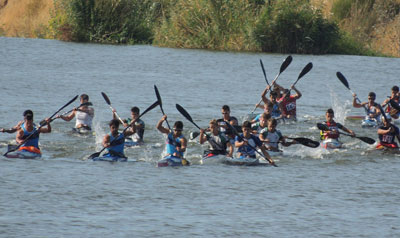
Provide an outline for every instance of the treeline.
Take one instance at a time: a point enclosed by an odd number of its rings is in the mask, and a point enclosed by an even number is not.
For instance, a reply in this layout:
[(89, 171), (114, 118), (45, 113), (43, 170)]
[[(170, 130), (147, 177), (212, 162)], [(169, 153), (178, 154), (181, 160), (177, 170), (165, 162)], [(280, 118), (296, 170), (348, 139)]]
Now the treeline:
[(218, 50), (251, 51), (260, 51), (278, 53), (322, 54), (353, 54), (372, 55), (376, 53), (366, 49), (352, 37), (339, 29), (337, 21), (325, 19), (321, 11), (310, 4), (309, 0), (55, 0), (55, 9), (50, 26), (51, 31), (55, 38), (70, 41), (121, 44), (149, 44), (179, 48), (194, 48)]

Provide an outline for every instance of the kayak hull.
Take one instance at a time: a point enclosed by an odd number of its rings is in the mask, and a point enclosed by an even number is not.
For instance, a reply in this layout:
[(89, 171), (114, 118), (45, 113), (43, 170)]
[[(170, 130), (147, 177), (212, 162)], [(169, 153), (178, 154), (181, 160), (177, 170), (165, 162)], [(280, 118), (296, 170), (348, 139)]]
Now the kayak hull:
[(225, 155), (209, 155), (207, 156), (203, 156), (201, 160), (201, 164), (219, 164), (224, 163), (227, 158)]
[(116, 162), (127, 162), (127, 158), (125, 157), (109, 156), (99, 156), (101, 157), (96, 157), (91, 160), (95, 161), (99, 161)]
[(167, 156), (157, 162), (157, 167), (170, 167), (183, 166), (187, 166), (191, 164), (185, 159), (180, 158), (172, 156)]
[(40, 153), (36, 153), (24, 150), (20, 150), (22, 151), (17, 151), (8, 153), (6, 156), (7, 158), (11, 158), (28, 159), (36, 159), (41, 158), (41, 154)]
[(321, 147), (325, 148), (326, 149), (338, 149), (343, 148), (343, 143), (342, 143), (336, 139), (333, 139), (329, 138), (324, 140), (320, 143)]
[(230, 165), (251, 166), (268, 166), (270, 165), (268, 161), (262, 159), (245, 157), (244, 158), (240, 157), (241, 158), (226, 158), (226, 159), (224, 163)]

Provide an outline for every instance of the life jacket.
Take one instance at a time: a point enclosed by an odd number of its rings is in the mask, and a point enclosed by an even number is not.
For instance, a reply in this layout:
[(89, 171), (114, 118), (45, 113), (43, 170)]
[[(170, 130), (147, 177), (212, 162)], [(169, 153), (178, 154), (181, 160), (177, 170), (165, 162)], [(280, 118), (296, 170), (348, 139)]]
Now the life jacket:
[(282, 135), (280, 131), (278, 130), (273, 131), (275, 132), (271, 132), (267, 129), (269, 128), (264, 128), (261, 132), (261, 133), (265, 139), (268, 139), (269, 141), (269, 142), (265, 144), (267, 144), (276, 148), (278, 148), (278, 144), (281, 139), (282, 139)]
[[(384, 135), (380, 134), (378, 136), (380, 143), (388, 145), (391, 144), (395, 144), (397, 145), (395, 141), (396, 135), (398, 135), (400, 132), (398, 127), (394, 125), (390, 125), (395, 128), (393, 129), (395, 130), (394, 132), (390, 132)], [(388, 127), (383, 127), (383, 126), (379, 128), (387, 131)]]
[(40, 150), (39, 147), (39, 137), (40, 133), (37, 130), (37, 128), (35, 124), (33, 124), (33, 130), (30, 132), (28, 132), (25, 126), (25, 124), (24, 122), (21, 126), (22, 131), (23, 129), (24, 134), (22, 138), (24, 140), (29, 137), (29, 139), (22, 144), (19, 150), (24, 150), (21, 148), (25, 147), (29, 147), (32, 146)]
[[(250, 136), (251, 137), (247, 139), (249, 145), (244, 145), (238, 148), (237, 147), (237, 152), (238, 152), (240, 156), (248, 157), (252, 158), (256, 158), (256, 153), (254, 149), (252, 148), (256, 148), (262, 145), (262, 144), (258, 137), (255, 136), (251, 134)], [(236, 136), (235, 141), (237, 141), (241, 142), (242, 140), (240, 137)], [(244, 138), (243, 134), (242, 133), (241, 137)]]
[(80, 111), (76, 111), (75, 118), (76, 116), (76, 121), (75, 125), (76, 129), (79, 125), (83, 125), (88, 127), (91, 128), (92, 122), (93, 117), (86, 112)]
[(108, 155), (112, 156), (116, 155), (121, 157), (125, 157), (124, 154), (124, 149), (125, 137), (123, 133), (118, 134), (118, 135), (119, 136), (115, 137), (110, 133), (109, 132), (111, 145), (108, 149), (107, 147)]
[(226, 154), (226, 150), (227, 146), (226, 145), (228, 141), (227, 138), (222, 134), (224, 133), (219, 132), (218, 136), (217, 134), (216, 136), (211, 133), (206, 135), (208, 135), (208, 137), (209, 149), (210, 153), (215, 154), (222, 154), (222, 155)]
[(296, 100), (294, 96), (289, 96), (289, 98), (282, 98), (281, 97), (280, 102), (282, 105), (282, 111), (281, 113), (285, 116), (287, 115), (291, 115), (296, 116)]
[(326, 124), (330, 130), (334, 130), (338, 132), (324, 131), (322, 131), (320, 132), (321, 136), (321, 140), (324, 140), (330, 138), (334, 139), (338, 139), (339, 137), (339, 135), (338, 130), (339, 132), (339, 127), (337, 123), (335, 122), (325, 122), (325, 126)]
[(169, 133), (167, 137), (166, 144), (166, 151), (168, 155), (172, 155), (177, 154), (179, 158), (180, 157), (183, 158), (184, 153), (180, 151), (177, 151), (176, 147), (181, 147), (181, 143), (180, 140), (185, 137), (182, 135), (176, 138), (174, 138), (173, 133)]

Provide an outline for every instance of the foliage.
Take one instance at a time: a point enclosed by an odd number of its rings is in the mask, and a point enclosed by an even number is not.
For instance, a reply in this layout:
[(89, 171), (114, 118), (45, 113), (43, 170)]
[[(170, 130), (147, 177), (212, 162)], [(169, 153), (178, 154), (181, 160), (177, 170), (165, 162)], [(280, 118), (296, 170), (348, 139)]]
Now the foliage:
[(270, 52), (285, 53), (318, 54), (330, 53), (335, 52), (335, 43), (340, 37), (338, 26), (334, 23), (324, 19), (320, 11), (312, 8), (308, 1), (296, 1), (284, 0), (278, 2), (272, 6), (265, 9), (261, 15), (254, 31), (254, 36), (263, 51)]
[(251, 33), (255, 23), (258, 12), (263, 6), (258, 3), (261, 1), (249, 0), (236, 1), (224, 0), (178, 0), (171, 9), (169, 18), (164, 18), (159, 29), (155, 30), (155, 44), (173, 47), (213, 49), (224, 50), (255, 50), (256, 46), (251, 37)]

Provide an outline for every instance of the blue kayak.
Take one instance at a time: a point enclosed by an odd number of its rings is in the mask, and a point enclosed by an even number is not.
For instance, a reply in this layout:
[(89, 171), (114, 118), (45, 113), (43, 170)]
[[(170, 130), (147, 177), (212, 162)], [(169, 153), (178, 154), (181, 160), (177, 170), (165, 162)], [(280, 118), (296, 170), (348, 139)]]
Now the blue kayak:
[(186, 166), (190, 165), (190, 162), (185, 159), (179, 158), (180, 157), (175, 157), (170, 155), (165, 157), (159, 161), (158, 160), (157, 167), (178, 166)]
[(99, 156), (101, 157), (96, 157), (91, 160), (96, 161), (100, 161), (117, 162), (127, 162), (128, 158), (126, 157), (115, 156), (111, 156), (106, 154), (107, 155)]

